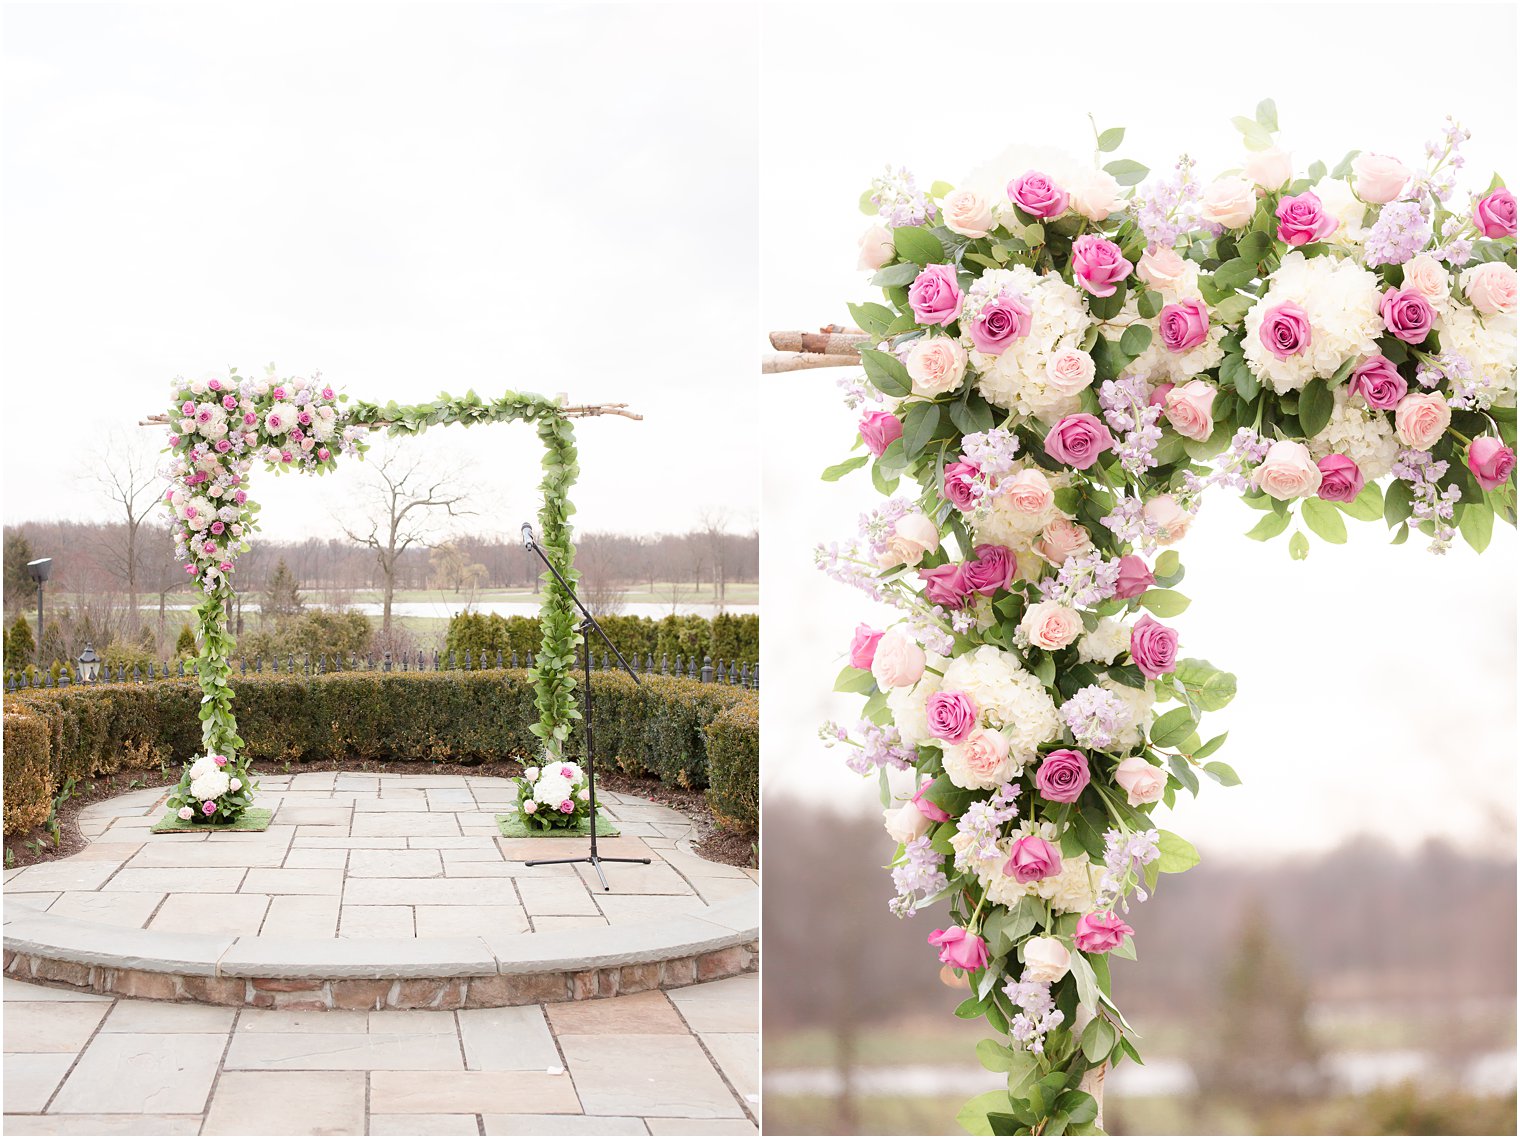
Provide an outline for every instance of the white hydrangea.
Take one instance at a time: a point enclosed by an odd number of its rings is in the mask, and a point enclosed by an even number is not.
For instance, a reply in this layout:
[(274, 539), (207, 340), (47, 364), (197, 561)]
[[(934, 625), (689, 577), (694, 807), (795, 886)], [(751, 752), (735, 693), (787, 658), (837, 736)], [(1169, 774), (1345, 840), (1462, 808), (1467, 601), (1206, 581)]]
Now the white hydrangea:
[(1204, 342), (1186, 352), (1174, 353), (1165, 348), (1159, 335), (1159, 313), (1156, 319), (1140, 322), (1151, 328), (1152, 338), (1144, 352), (1125, 369), (1126, 373), (1137, 375), (1152, 384), (1185, 382), (1221, 364), (1224, 357), (1222, 342), (1227, 330), (1223, 325), (1212, 324)]
[[(1244, 319), (1244, 355), (1252, 372), (1277, 393), (1299, 390), (1314, 377), (1331, 377), (1346, 359), (1368, 357), (1378, 351), (1375, 341), (1385, 330), (1379, 307), (1381, 291), (1377, 276), (1352, 261), (1332, 256), (1305, 257), (1300, 251), (1287, 254), (1271, 278), (1269, 290), (1248, 311)], [(1264, 315), (1287, 301), (1303, 308), (1311, 329), (1310, 344), (1303, 352), (1281, 359), (1268, 350), (1259, 337)]]
[(213, 764), (212, 769), (204, 772), (198, 777), (192, 774), (190, 792), (193, 797), (201, 801), (217, 799), (229, 790), (230, 780), (224, 771)]
[(1143, 732), (1149, 728), (1156, 697), (1153, 684), (1147, 683), (1142, 690), (1132, 687), (1106, 676), (1100, 682), (1100, 686), (1113, 695), (1125, 706), (1128, 716), (1127, 725), (1117, 737), (1116, 746), (1122, 750), (1139, 746)]
[(1334, 391), (1334, 405), (1329, 422), (1321, 432), (1307, 441), (1310, 453), (1317, 460), (1333, 453), (1343, 454), (1355, 462), (1366, 481), (1375, 481), (1390, 473), (1400, 448), (1390, 416), (1385, 412), (1366, 406), (1362, 400), (1351, 398), (1347, 387), (1343, 386)]
[[(1084, 852), (1068, 857), (1063, 854), (1061, 873), (1025, 884), (1005, 871), (1013, 839), (998, 842), (996, 856), (989, 858), (969, 857), (971, 837), (967, 832), (957, 832), (950, 841), (956, 853), (956, 865), (975, 875), (989, 902), (1014, 907), (1026, 896), (1036, 896), (1049, 900), (1056, 912), (1087, 912), (1094, 902), (1093, 869), (1089, 858)], [(1037, 833), (1058, 848), (1057, 828), (1051, 823), (1025, 824), (1020, 827), (1019, 835)]]
[(1078, 396), (1055, 391), (1049, 384), (1047, 365), (1051, 357), (1062, 351), (1079, 350), (1091, 319), (1079, 291), (1054, 274), (1041, 275), (1022, 265), (1007, 269), (989, 270), (980, 277), (990, 299), (1005, 291), (1020, 296), (1031, 308), (1031, 326), (1028, 335), (1015, 341), (1001, 355), (989, 356), (976, 350), (968, 334), (963, 336), (980, 393), (994, 405), (1020, 414), (1045, 419), (1066, 414), (1080, 406)]
[(1058, 874), (1029, 884), (1035, 894), (1049, 901), (1056, 912), (1084, 913), (1092, 908), (1095, 897), (1093, 877), (1094, 873), (1090, 858), (1084, 851), (1072, 856), (1063, 856), (1062, 871)]
[(1326, 177), (1310, 188), (1320, 200), (1325, 213), (1337, 219), (1339, 223), (1334, 233), (1326, 239), (1328, 244), (1345, 248), (1354, 247), (1365, 239), (1367, 229), (1363, 224), (1367, 208), (1365, 204), (1357, 198), (1350, 183), (1343, 179), (1335, 179)]
[(893, 688), (888, 691), (886, 700), (889, 711), (905, 745), (911, 747), (937, 742), (929, 733), (926, 712), (927, 700), (940, 689), (940, 677), (935, 670), (943, 671), (946, 663), (943, 658), (929, 654), (924, 675), (915, 686)]
[(1130, 649), (1131, 633), (1129, 626), (1111, 617), (1100, 617), (1095, 628), (1080, 639), (1077, 646), (1079, 660), (1084, 663), (1095, 663), (1110, 664)]
[(943, 690), (964, 692), (974, 701), (985, 724), (999, 729), (1009, 741), (1009, 753), (1017, 774), (1034, 759), (1039, 746), (1057, 738), (1062, 730), (1055, 704), (1040, 681), (1022, 668), (1016, 656), (991, 645), (982, 645), (971, 652), (954, 659), (946, 666), (940, 686)]
[(265, 427), (272, 435), (283, 435), (291, 428), (298, 425), (298, 410), (293, 404), (281, 401), (272, 405), (265, 417)]
[(533, 787), (532, 796), (540, 802), (556, 807), (566, 799), (570, 798), (572, 790), (571, 782), (559, 774), (557, 767), (543, 774)]
[(189, 773), (192, 780), (203, 777), (210, 772), (217, 770), (214, 757), (210, 755), (206, 755), (197, 758), (191, 765)]
[[(214, 440), (224, 437), (228, 431), (228, 425), (225, 411), (218, 404), (204, 403), (198, 406), (197, 427), (198, 432), (205, 438)], [(199, 418), (200, 413), (204, 413), (207, 417), (202, 423)]]
[(1512, 407), (1516, 401), (1516, 337), (1517, 323), (1515, 314), (1480, 316), (1474, 309), (1452, 303), (1440, 326), (1440, 338), (1443, 351), (1461, 355), (1472, 365), (1475, 380), (1489, 390), (1493, 404)]
[(209, 499), (198, 495), (189, 499), (180, 513), (181, 517), (185, 518), (190, 528), (196, 531), (202, 531), (211, 525), (216, 519), (216, 509)]

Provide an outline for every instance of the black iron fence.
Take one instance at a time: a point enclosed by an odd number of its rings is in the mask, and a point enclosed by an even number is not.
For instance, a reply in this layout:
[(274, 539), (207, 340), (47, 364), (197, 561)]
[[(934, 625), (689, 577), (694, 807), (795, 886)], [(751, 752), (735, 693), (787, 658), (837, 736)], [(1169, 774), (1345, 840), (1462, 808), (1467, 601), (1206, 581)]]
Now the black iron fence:
[[(311, 675), (355, 671), (416, 672), (534, 667), (534, 654), (530, 651), (523, 660), (515, 650), (505, 657), (502, 652), (473, 654), (467, 650), (460, 659), (454, 652), (374, 655), (306, 654), (269, 658), (239, 659), (234, 666), (234, 675)], [(150, 662), (145, 669), (136, 663), (129, 670), (122, 664), (113, 670), (102, 663), (92, 681), (72, 677), (67, 666), (60, 668), (56, 677), (51, 670), (33, 669), (8, 673), (5, 688), (8, 693), (33, 688), (66, 687), (74, 684), (141, 683), (195, 676), (195, 667), (182, 659), (175, 662)], [(759, 663), (714, 661), (709, 657), (662, 656), (657, 663), (652, 653), (641, 660), (635, 655), (628, 661), (636, 673), (677, 677), (708, 683), (727, 684), (757, 691), (759, 687)], [(619, 667), (609, 653), (591, 657), (594, 670)]]

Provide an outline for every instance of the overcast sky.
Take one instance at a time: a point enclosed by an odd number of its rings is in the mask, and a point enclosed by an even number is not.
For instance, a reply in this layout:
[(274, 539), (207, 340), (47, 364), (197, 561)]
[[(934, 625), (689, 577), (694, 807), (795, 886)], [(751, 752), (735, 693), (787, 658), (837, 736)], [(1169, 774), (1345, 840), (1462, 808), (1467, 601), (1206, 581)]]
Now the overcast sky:
[[(736, 531), (758, 524), (758, 439), (747, 423), (754, 401), (756, 96), (754, 18), (737, 4), (696, 7), (467, 4), (5, 4), (0, 179), (3, 208), (4, 519), (99, 516), (103, 504), (74, 476), (109, 431), (163, 408), (170, 379), (278, 364), (283, 376), (315, 373), (359, 398), (421, 402), (444, 390), (567, 392), (576, 402), (626, 401), (648, 418), (581, 423), (580, 528), (680, 532), (706, 507), (726, 508)], [(479, 489), (472, 528), (511, 531), (537, 511), (539, 446), (531, 426), (503, 425), (441, 431), (417, 445), (464, 461)], [(265, 533), (285, 539), (327, 534), (360, 477), (351, 464), (335, 478), (254, 475)]]
[[(1163, 170), (1185, 149), (1206, 178), (1240, 164), (1242, 151), (1229, 119), (1275, 96), (1285, 144), (1305, 166), (1317, 156), (1332, 165), (1352, 147), (1419, 159), (1449, 111), (1474, 131), (1465, 151), (1480, 189), (1495, 168), (1516, 179), (1515, 18), (1510, 6), (1370, 9), (1147, 5), (1083, 11), (1115, 51), (1115, 83), (1086, 47), (1079, 82), (1061, 52), (1021, 51), (1017, 67), (980, 75), (931, 50), (910, 73), (894, 60), (904, 30), (924, 24), (923, 8), (873, 7), (869, 29), (850, 13), (816, 7), (769, 11), (762, 50), (762, 331), (849, 321), (844, 302), (872, 297), (855, 265), (859, 194), (885, 163), (908, 165), (925, 186), (938, 178), (953, 182), (1015, 142), (1091, 156), (1090, 110), (1102, 127), (1127, 126), (1122, 154)], [(1192, 607), (1176, 620), (1184, 652), (1238, 673), (1241, 694), (1228, 709), (1205, 717), (1208, 731), (1232, 731), (1223, 753), (1246, 782), (1233, 790), (1208, 784), (1196, 805), (1186, 794), (1166, 825), (1196, 840), (1207, 856), (1322, 849), (1361, 829), (1409, 846), (1429, 835), (1514, 854), (1516, 532), (1503, 526), (1482, 559), (1464, 547), (1437, 559), (1417, 540), (1391, 548), (1383, 524), (1352, 524), (1352, 543), (1338, 549), (1315, 539), (1308, 562), (1290, 562), (1284, 540), (1262, 546), (1242, 536), (1258, 516), (1217, 491), (1181, 549)], [(815, 740), (819, 721), (858, 717), (859, 699), (829, 693), (855, 623), (876, 616), (864, 596), (832, 583), (811, 567), (815, 543), (854, 533), (857, 515), (881, 500), (859, 474), (831, 487), (816, 475), (849, 452), (855, 420), (836, 399), (834, 370), (766, 377), (766, 437), (788, 443), (767, 453), (762, 577), (766, 584), (764, 772), (768, 812), (785, 793), (845, 809), (874, 809), (874, 790)], [(930, 23), (950, 35), (981, 28), (996, 39), (1017, 33), (1015, 9), (937, 5)], [(1431, 35), (1461, 43), (1458, 67), (1431, 57)], [(1294, 27), (1292, 53), (1264, 47), (1278, 22)]]

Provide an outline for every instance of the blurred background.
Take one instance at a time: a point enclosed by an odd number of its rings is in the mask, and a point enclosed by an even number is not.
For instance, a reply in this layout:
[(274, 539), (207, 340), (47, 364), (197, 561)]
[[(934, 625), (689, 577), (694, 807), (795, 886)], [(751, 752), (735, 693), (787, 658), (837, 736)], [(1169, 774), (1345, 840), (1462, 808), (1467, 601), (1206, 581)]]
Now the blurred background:
[[(1464, 546), (1436, 558), (1418, 540), (1392, 547), (1381, 523), (1355, 526), (1347, 546), (1315, 544), (1306, 563), (1243, 537), (1257, 516), (1227, 495), (1210, 500), (1181, 550), (1192, 607), (1177, 620), (1183, 651), (1237, 673), (1241, 695), (1204, 726), (1232, 734), (1220, 756), (1242, 775), (1240, 788), (1209, 786), (1158, 821), (1197, 843), (1203, 862), (1131, 912), (1140, 960), (1115, 963), (1116, 996), (1137, 1030), (1145, 1067), (1124, 1066), (1109, 1079), (1105, 1118), (1112, 1134), (1515, 1134), (1516, 538), (1506, 527), (1481, 558)], [(1481, 190), (1494, 170), (1516, 172), (1515, 17), (1510, 6), (1168, 6), (1083, 6), (1082, 18), (1136, 75), (1121, 85), (1072, 84), (1063, 53), (1020, 52), (1018, 68), (981, 77), (932, 52), (910, 65), (900, 55), (907, 29), (924, 27), (921, 8), (770, 9), (762, 42), (762, 333), (849, 322), (845, 301), (871, 298), (855, 266), (859, 192), (887, 163), (953, 183), (1012, 143), (1091, 151), (1090, 110), (1101, 127), (1128, 127), (1121, 153), (1163, 173), (1185, 147), (1205, 179), (1240, 164), (1242, 149), (1229, 120), (1272, 96), (1299, 169), (1358, 147), (1418, 161), (1450, 112), (1469, 128), (1468, 179)], [(821, 721), (855, 722), (860, 699), (830, 692), (855, 624), (888, 616), (813, 569), (813, 547), (849, 535), (878, 498), (859, 474), (825, 485), (817, 475), (849, 452), (856, 418), (839, 403), (833, 370), (767, 376), (764, 381), (767, 631), (764, 643), (763, 843), (766, 850), (764, 1096), (767, 1133), (958, 1133), (953, 1115), (968, 1097), (1000, 1085), (971, 1055), (986, 1026), (952, 1017), (962, 994), (943, 987), (926, 938), (943, 912), (900, 921), (888, 915), (890, 842), (882, 830), (874, 783), (856, 778), (815, 735)], [(1420, 76), (1434, 66), (1417, 27), (1456, 37), (1463, 63), (1434, 82), (1400, 82), (1397, 115), (1367, 97), (1364, 69), (1322, 67), (1318, 48), (1258, 66), (1250, 48), (1279, 25), (1312, 19), (1314, 41), (1376, 62), (1378, 75)], [(926, 35), (996, 41), (1025, 34), (1017, 9), (939, 5)]]

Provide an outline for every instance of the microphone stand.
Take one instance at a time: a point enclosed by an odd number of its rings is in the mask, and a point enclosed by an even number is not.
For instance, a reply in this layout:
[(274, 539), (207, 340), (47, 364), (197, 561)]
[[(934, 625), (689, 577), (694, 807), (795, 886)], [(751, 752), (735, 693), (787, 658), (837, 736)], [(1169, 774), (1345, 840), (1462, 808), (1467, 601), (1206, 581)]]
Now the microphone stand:
[(590, 852), (588, 857), (531, 860), (524, 863), (528, 866), (559, 864), (588, 863), (593, 866), (604, 891), (611, 891), (602, 869), (603, 862), (651, 864), (651, 858), (603, 857), (598, 855), (597, 838), (598, 803), (596, 799), (592, 720), (592, 675), (589, 632), (594, 629), (611, 650), (621, 666), (636, 683), (641, 683), (640, 679), (568, 583), (534, 539), (530, 524), (523, 524), (522, 531), (524, 545), (537, 554), (581, 613), (583, 618), (578, 627), (581, 634), (584, 670), (583, 711), (586, 768), (588, 783), (590, 811)]

